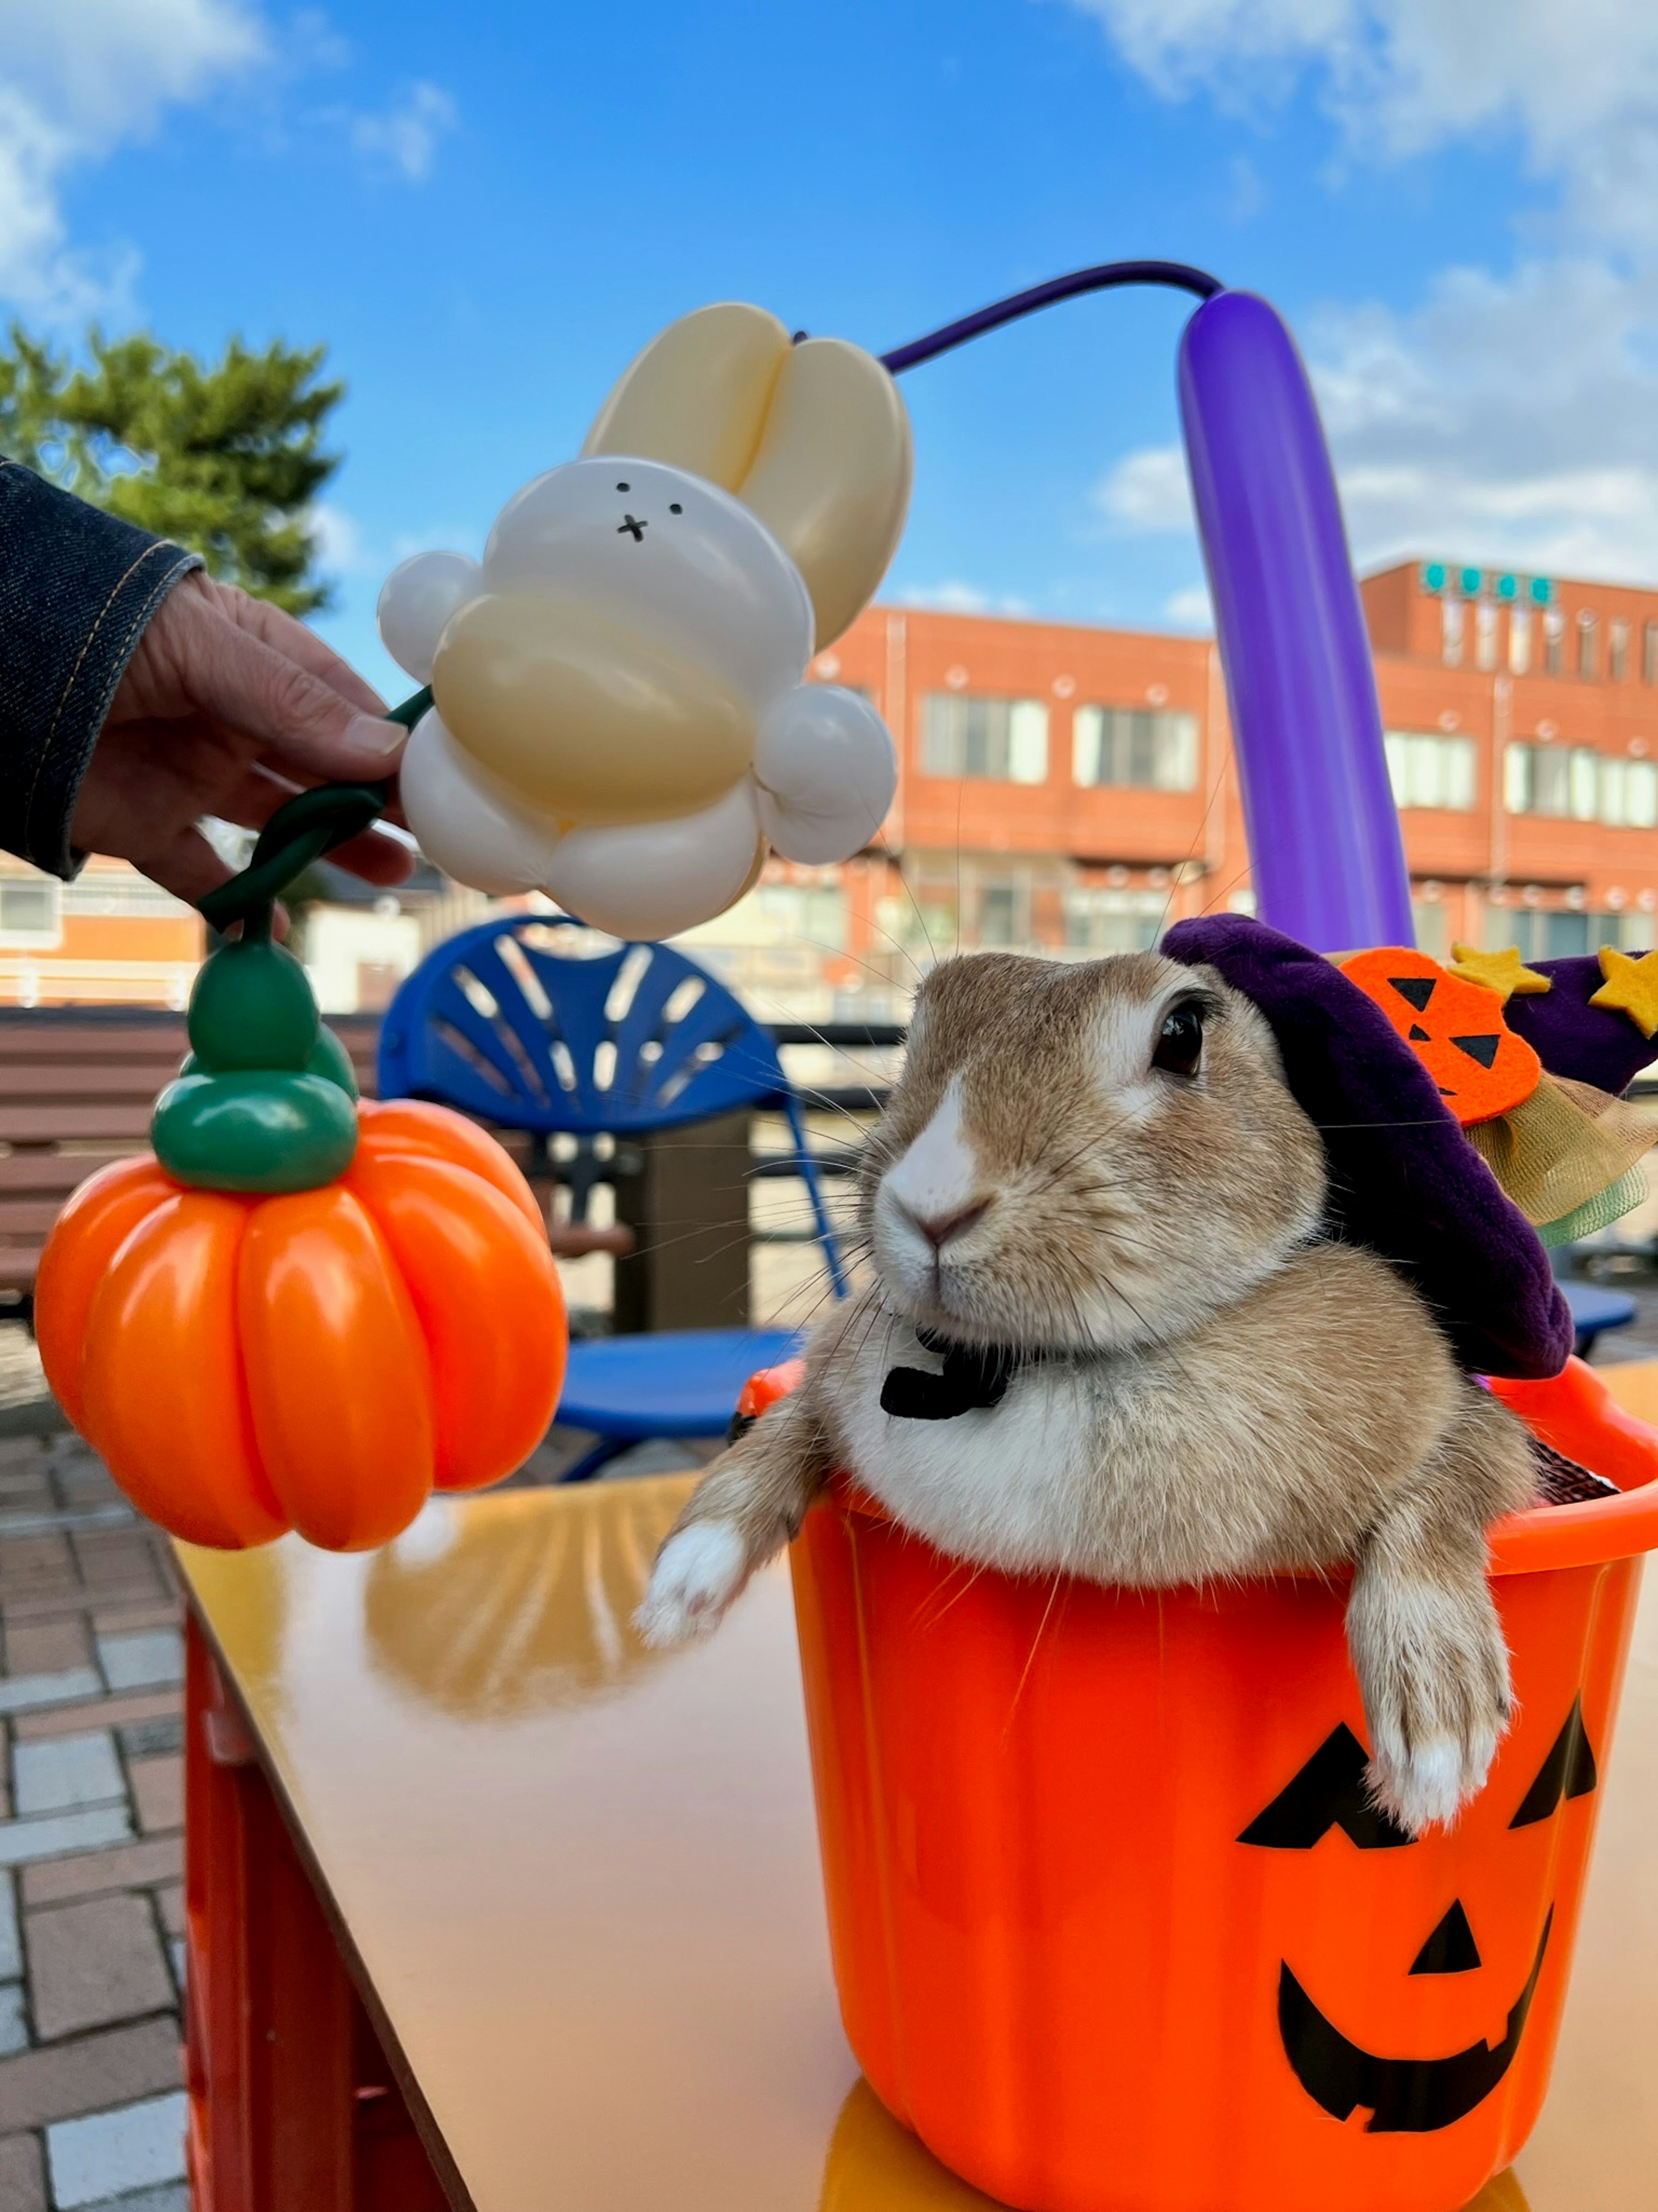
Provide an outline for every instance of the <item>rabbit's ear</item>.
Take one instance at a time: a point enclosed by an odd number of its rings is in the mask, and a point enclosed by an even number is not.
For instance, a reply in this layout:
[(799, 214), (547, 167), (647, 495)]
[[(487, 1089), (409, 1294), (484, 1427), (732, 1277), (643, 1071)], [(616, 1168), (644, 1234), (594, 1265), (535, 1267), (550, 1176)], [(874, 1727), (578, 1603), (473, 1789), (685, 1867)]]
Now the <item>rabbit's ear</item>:
[(728, 301), (694, 311), (670, 325), (636, 356), (611, 391), (582, 444), (581, 458), (604, 453), (626, 454), (678, 467), (737, 494), (756, 456), (778, 375), (791, 349), (789, 332), (775, 317), (754, 306)]
[(874, 357), (843, 340), (812, 339), (793, 345), (782, 324), (757, 307), (726, 303), (696, 311), (670, 325), (635, 360), (607, 400), (582, 447), (583, 455), (624, 453), (684, 468), (735, 494), (766, 523), (799, 568), (813, 602), (818, 649), (841, 633), (874, 595), (901, 534), (908, 501), (913, 455), (907, 414), (891, 377)]

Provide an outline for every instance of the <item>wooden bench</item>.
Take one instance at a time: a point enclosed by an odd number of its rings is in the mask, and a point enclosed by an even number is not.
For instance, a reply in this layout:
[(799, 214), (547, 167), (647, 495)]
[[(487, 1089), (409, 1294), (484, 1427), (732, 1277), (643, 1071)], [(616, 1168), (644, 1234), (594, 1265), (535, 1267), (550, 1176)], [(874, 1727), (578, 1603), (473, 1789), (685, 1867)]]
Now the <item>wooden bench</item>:
[[(99, 1164), (145, 1149), (154, 1098), (177, 1071), (189, 1048), (183, 1016), (124, 1007), (0, 1009), (0, 1297), (29, 1312), (39, 1252), (65, 1199)], [(374, 1096), (378, 1018), (373, 1016), (331, 1017), (330, 1024), (350, 1054), (362, 1092)], [(626, 1254), (634, 1243), (629, 1230), (556, 1224), (549, 1231), (553, 1250), (561, 1256), (576, 1257), (594, 1251)], [(530, 1176), (546, 1211), (550, 1211), (552, 1172), (523, 1132), (494, 1131)]]

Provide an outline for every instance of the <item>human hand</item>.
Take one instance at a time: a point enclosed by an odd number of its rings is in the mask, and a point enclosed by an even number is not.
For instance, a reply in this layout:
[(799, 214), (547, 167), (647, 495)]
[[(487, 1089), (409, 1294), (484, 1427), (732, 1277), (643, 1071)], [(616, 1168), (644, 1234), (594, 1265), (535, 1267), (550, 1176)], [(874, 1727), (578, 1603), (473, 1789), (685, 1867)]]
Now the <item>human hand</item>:
[[(394, 773), (407, 732), (380, 718), (385, 703), (350, 668), (301, 623), (273, 606), (195, 571), (175, 586), (149, 624), (121, 679), (80, 789), (70, 832), (76, 848), (123, 858), (179, 897), (192, 902), (232, 874), (195, 824), (206, 815), (258, 830), (297, 789), (333, 781), (383, 781)], [(340, 846), (330, 858), (374, 884), (397, 884), (411, 872), (411, 854), (398, 840), (370, 830)]]

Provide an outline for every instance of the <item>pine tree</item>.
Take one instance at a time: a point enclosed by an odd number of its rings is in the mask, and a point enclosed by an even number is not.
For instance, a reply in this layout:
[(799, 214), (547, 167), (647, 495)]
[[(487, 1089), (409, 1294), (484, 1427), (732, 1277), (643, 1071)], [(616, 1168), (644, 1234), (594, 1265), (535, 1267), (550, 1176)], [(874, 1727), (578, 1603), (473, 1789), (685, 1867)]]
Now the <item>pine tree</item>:
[(339, 463), (321, 444), (327, 418), (343, 394), (343, 384), (317, 382), (325, 349), (291, 348), (279, 340), (256, 352), (233, 337), (216, 364), (166, 347), (147, 333), (109, 340), (96, 327), (88, 334), (86, 361), (78, 367), (13, 325), (9, 351), (0, 348), (0, 450), (100, 506), (202, 554), (210, 573), (301, 616), (325, 605), (329, 593), (316, 580), (317, 543), (306, 521), (318, 493)]

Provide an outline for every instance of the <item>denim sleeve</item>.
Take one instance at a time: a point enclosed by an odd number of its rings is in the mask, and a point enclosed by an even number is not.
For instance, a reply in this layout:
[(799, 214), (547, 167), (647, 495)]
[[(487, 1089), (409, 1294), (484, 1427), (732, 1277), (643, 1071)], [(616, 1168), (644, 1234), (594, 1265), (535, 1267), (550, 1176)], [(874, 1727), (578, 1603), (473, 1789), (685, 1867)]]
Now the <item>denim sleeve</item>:
[(198, 557), (54, 488), (22, 465), (0, 458), (0, 847), (61, 878), (73, 876), (83, 858), (70, 848), (70, 827), (78, 789), (118, 682), (148, 622), (180, 576), (202, 564)]

